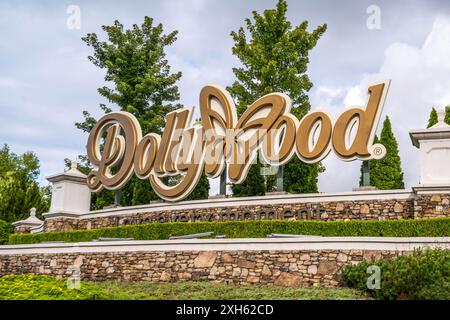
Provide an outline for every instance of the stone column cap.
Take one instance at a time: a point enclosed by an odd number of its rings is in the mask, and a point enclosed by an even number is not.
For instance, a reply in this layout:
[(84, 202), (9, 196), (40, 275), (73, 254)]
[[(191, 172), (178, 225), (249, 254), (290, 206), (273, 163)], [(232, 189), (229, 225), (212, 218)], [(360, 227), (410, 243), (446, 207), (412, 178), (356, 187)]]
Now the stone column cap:
[(450, 139), (450, 126), (446, 125), (446, 127), (438, 127), (434, 126), (430, 128), (426, 129), (421, 129), (411, 130), (409, 133), (412, 143), (415, 147), (419, 148), (420, 146), (420, 141), (427, 140), (435, 140)]
[(72, 161), (70, 170), (66, 171), (62, 173), (53, 175), (46, 177), (46, 178), (49, 182), (53, 183), (61, 181), (71, 181), (81, 183), (86, 183), (86, 180), (87, 176), (78, 170), (78, 164), (76, 161)]
[(26, 219), (11, 223), (16, 227), (21, 226), (39, 226), (43, 224), (43, 221), (37, 218), (36, 215), (36, 209), (34, 208), (33, 207), (30, 211), (30, 216)]
[(413, 192), (416, 194), (449, 194), (450, 192), (450, 185), (444, 184), (420, 184), (412, 187)]
[(444, 122), (445, 116), (445, 112), (442, 110), (437, 112), (438, 114), (438, 122), (430, 128), (422, 129), (416, 129), (409, 132), (410, 137), (414, 146), (418, 148), (420, 147), (420, 140), (431, 140), (450, 139), (450, 126)]

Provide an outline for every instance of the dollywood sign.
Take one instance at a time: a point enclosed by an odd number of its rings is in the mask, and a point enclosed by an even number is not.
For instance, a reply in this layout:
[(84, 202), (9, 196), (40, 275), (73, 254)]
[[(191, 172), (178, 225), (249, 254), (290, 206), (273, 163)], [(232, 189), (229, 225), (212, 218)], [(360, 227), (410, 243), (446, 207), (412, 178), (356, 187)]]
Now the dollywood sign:
[[(390, 82), (386, 81), (369, 87), (366, 107), (352, 107), (346, 110), (335, 121), (324, 111), (313, 111), (299, 120), (290, 113), (291, 103), (289, 96), (279, 93), (272, 93), (255, 100), (238, 120), (234, 103), (228, 92), (218, 86), (207, 85), (200, 92), (200, 104), (201, 124), (190, 125), (193, 109), (180, 109), (167, 114), (165, 127), (161, 135), (150, 133), (143, 136), (139, 122), (132, 114), (125, 112), (111, 112), (100, 118), (91, 131), (88, 139), (87, 148), (88, 157), (94, 168), (87, 177), (88, 187), (94, 191), (98, 191), (104, 188), (111, 190), (119, 189), (135, 174), (141, 179), (148, 179), (153, 189), (160, 197), (169, 201), (178, 201), (188, 196), (198, 182), (203, 172), (210, 178), (216, 178), (228, 167), (228, 177), (232, 183), (238, 184), (244, 181), (251, 165), (260, 153), (264, 162), (277, 167), (288, 162), (294, 154), (305, 163), (315, 163), (321, 161), (333, 150), (338, 157), (348, 161), (358, 159), (363, 160), (383, 158), (387, 151), (382, 144), (373, 144), (376, 130)], [(178, 176), (176, 185), (166, 185), (166, 176)]]

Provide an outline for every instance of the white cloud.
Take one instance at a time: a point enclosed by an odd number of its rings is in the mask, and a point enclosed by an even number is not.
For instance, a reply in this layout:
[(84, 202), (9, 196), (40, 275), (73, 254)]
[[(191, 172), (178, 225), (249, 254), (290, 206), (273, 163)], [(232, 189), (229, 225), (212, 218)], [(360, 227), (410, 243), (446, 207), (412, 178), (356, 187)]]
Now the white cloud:
[[(432, 29), (421, 46), (414, 46), (404, 43), (393, 43), (385, 51), (385, 56), (378, 72), (365, 75), (359, 84), (350, 88), (344, 100), (346, 105), (360, 105), (365, 100), (367, 85), (387, 79), (393, 80), (386, 101), (382, 121), (387, 114), (391, 119), (393, 129), (399, 145), (406, 185), (413, 186), (419, 184), (419, 152), (411, 144), (408, 132), (413, 129), (425, 128), (432, 105), (440, 109), (450, 103), (450, 19), (445, 16), (440, 16), (435, 19)], [(320, 177), (320, 189), (328, 191), (337, 189), (328, 181), (340, 181), (337, 187), (344, 187), (348, 189), (358, 183), (359, 170), (347, 176), (348, 163), (338, 163), (329, 159), (326, 163), (328, 171)], [(347, 173), (343, 176), (342, 169)], [(381, 122), (379, 128), (381, 131)]]
[(350, 88), (344, 99), (344, 105), (349, 107), (354, 106), (360, 106), (364, 105), (365, 99), (365, 97), (359, 85)]
[(313, 97), (309, 98), (314, 102), (314, 108), (321, 108), (334, 109), (339, 110), (339, 104), (346, 92), (345, 88), (335, 88), (323, 85), (317, 87), (313, 92)]
[(18, 88), (21, 84), (15, 79), (12, 78), (0, 77), (0, 88), (3, 89), (14, 89)]

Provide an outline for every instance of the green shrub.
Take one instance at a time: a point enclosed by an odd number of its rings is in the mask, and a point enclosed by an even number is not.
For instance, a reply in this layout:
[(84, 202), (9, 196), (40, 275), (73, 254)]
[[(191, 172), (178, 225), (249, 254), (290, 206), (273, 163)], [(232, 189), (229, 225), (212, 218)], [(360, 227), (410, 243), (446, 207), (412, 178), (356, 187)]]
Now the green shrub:
[(107, 299), (108, 297), (104, 290), (92, 284), (84, 282), (81, 284), (80, 289), (68, 289), (67, 284), (67, 280), (53, 278), (49, 276), (39, 275), (24, 274), (22, 275), (8, 275), (0, 278), (0, 300), (90, 300)]
[(450, 218), (439, 218), (435, 219), (406, 220), (366, 221), (283, 221), (278, 220), (250, 221), (210, 222), (202, 222), (188, 223), (184, 222), (168, 223), (151, 223), (140, 225), (131, 225), (100, 229), (59, 232), (52, 232), (37, 234), (30, 234), (10, 235), (9, 244), (23, 244), (38, 243), (44, 241), (55, 241), (78, 242), (89, 241), (102, 237), (133, 238), (137, 240), (156, 240), (167, 239), (172, 236), (213, 231), (215, 235), (225, 235), (229, 238), (260, 238), (272, 233), (299, 234), (329, 236), (379, 236), (402, 237), (417, 237), (450, 236)]
[(13, 230), (13, 228), (11, 224), (6, 222), (2, 220), (0, 220), (0, 245), (8, 243), (8, 239), (10, 234)]
[[(429, 250), (422, 252), (416, 252), (410, 256), (403, 256), (393, 259), (382, 260), (375, 262), (365, 261), (353, 266), (348, 266), (344, 267), (342, 274), (344, 281), (351, 287), (367, 292), (377, 299), (429, 299), (450, 300), (450, 250)], [(375, 265), (380, 267), (381, 277), (380, 289), (369, 290), (367, 286), (367, 279), (371, 275), (367, 273), (367, 268), (371, 265)]]

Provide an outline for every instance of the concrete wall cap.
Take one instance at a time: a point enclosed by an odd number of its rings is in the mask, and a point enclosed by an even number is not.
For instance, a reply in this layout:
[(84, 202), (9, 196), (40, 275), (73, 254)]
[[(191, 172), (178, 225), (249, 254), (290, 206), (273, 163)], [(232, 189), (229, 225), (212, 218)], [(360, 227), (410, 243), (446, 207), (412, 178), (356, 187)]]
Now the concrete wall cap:
[(423, 248), (435, 248), (450, 249), (450, 237), (421, 237), (411, 238), (389, 237), (307, 237), (303, 238), (253, 238), (231, 239), (193, 239), (171, 240), (142, 240), (120, 241), (64, 243), (52, 243), (9, 245), (0, 246), (0, 255), (23, 254), (58, 253), (119, 252), (131, 252), (144, 251), (148, 252), (159, 251), (259, 251), (312, 250), (326, 250), (330, 249), (347, 250), (413, 250)]

